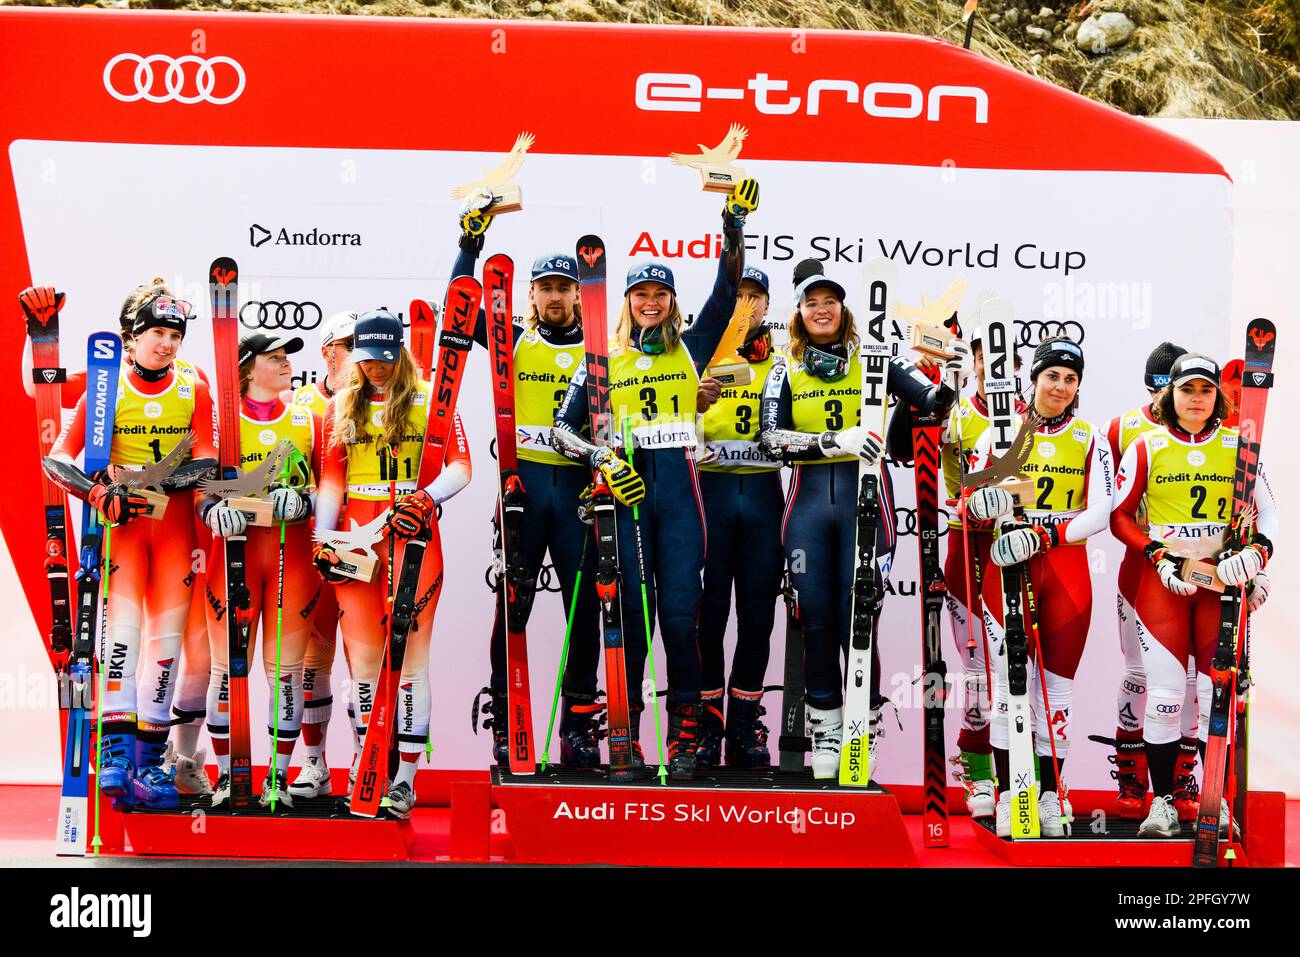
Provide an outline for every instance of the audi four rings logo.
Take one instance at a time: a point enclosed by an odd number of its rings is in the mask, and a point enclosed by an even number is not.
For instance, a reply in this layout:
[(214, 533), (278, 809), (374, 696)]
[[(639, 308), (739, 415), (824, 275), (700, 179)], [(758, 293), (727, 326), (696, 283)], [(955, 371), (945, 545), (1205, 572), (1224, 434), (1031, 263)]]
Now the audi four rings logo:
[[(895, 506), (895, 529), (898, 536), (918, 535), (918, 530), (916, 509), (904, 506)], [(948, 521), (952, 517), (944, 507), (938, 507), (938, 535), (943, 538), (948, 532)]]
[[(219, 56), (206, 59), (192, 55), (177, 57), (160, 54), (145, 56), (133, 53), (121, 53), (109, 60), (103, 71), (103, 81), (108, 94), (122, 102), (134, 102), (142, 99), (155, 104), (174, 102), (185, 104), (209, 103), (215, 105), (225, 105), (237, 99), (245, 89), (246, 79), (242, 66), (230, 57)], [(133, 73), (117, 68), (124, 63), (134, 63)], [(154, 92), (160, 79), (163, 87), (163, 92)]]
[(1081, 344), (1084, 339), (1084, 328), (1078, 321), (1034, 320), (1017, 320), (1017, 341), (1020, 346), (1034, 346), (1049, 338), (1056, 336), (1065, 336), (1077, 343)]
[(239, 314), (241, 324), (248, 328), (263, 329), (308, 330), (317, 328), (322, 320), (322, 308), (314, 302), (274, 301), (258, 301), (254, 300), (245, 303), (241, 308)]

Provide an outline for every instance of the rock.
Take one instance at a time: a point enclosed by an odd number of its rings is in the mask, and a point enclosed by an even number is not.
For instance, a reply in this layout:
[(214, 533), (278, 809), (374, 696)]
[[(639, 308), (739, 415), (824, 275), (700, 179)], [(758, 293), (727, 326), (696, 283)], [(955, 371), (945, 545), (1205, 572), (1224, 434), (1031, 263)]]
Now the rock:
[(988, 15), (987, 20), (990, 24), (994, 24), (999, 23), (1002, 19), (1002, 14), (995, 12)]
[(1060, 34), (1064, 32), (1066, 28), (1065, 24), (1058, 22), (1053, 26), (1052, 30), (1054, 34)]
[(1055, 16), (1055, 11), (1049, 7), (1044, 6), (1040, 8), (1039, 17), (1044, 19)]
[(1123, 13), (1111, 11), (1093, 15), (1079, 26), (1075, 39), (1076, 45), (1082, 51), (1097, 54), (1104, 54), (1125, 44), (1129, 40), (1137, 25)]
[(1044, 59), (1042, 53), (1036, 53), (1032, 56), (1030, 61), (1032, 65), (1036, 67), (1040, 65)]
[(536, 0), (528, 5), (528, 12), (536, 14), (542, 12), (544, 8), (544, 4), (539, 0)]
[(1065, 26), (1064, 35), (1067, 40), (1073, 40), (1079, 29), (1079, 24), (1076, 22), (1071, 22)]
[(1025, 33), (1032, 38), (1042, 41), (1050, 39), (1051, 35), (1050, 31), (1038, 26), (1029, 25), (1025, 29)]
[(1014, 7), (1006, 10), (1003, 18), (1007, 27), (1013, 27), (1017, 25), (1019, 21), (1019, 11)]

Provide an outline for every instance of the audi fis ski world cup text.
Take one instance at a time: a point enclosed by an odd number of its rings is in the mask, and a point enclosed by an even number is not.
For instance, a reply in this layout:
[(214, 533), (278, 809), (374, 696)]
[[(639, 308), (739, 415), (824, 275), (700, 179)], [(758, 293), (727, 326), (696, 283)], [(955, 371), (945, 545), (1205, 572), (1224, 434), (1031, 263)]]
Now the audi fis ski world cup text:
[(604, 802), (592, 805), (572, 805), (567, 801), (561, 801), (552, 814), (552, 820), (599, 822), (623, 822), (697, 824), (721, 823), (739, 825), (760, 825), (805, 830), (809, 827), (847, 830), (854, 826), (857, 818), (854, 812), (817, 806), (783, 808), (779, 806), (763, 808), (739, 804), (701, 804), (653, 802)]

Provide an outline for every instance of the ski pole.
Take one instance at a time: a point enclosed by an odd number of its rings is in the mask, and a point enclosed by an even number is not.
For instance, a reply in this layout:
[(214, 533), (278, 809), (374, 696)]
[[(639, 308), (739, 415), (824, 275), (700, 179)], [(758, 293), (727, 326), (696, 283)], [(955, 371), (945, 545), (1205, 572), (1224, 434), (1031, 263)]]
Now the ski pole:
[(589, 536), (584, 536), (574, 588), (566, 620), (566, 626), (562, 645), (561, 656), (557, 673), (554, 694), (541, 756), (541, 771), (545, 773), (549, 762), (549, 748), (554, 727), (567, 660), (571, 635), (582, 577), (582, 566), (585, 560)]
[[(1036, 602), (1028, 567), (1026, 566), (1023, 577), (1023, 583), (1027, 602), (1028, 620), (1038, 666), (1042, 694), (1054, 775), (1056, 779), (1058, 806), (1062, 819), (1064, 816), (1065, 786), (1060, 774), (1060, 765), (1055, 744), (1055, 736), (1045, 677), (1045, 670), (1037, 620)], [(1064, 822), (1067, 828), (1070, 822)]]
[[(662, 785), (666, 785), (667, 781), (663, 737), (657, 702), (657, 678), (653, 654), (653, 637), (648, 609), (647, 579), (641, 529), (639, 521), (639, 505), (633, 505), (633, 520), (636, 539), (644, 626), (647, 645), (647, 659), (651, 673), (652, 684), (656, 691), (656, 695), (652, 696), (651, 705), (654, 714), (659, 760), (658, 776)], [(632, 436), (630, 419), (623, 418), (624, 451), (629, 460), (632, 455)]]
[(278, 565), (276, 624), (276, 648), (275, 675), (273, 696), (275, 709), (271, 755), (271, 769), (272, 787), (270, 803), (272, 814), (276, 812), (278, 789), (278, 754), (281, 704), (279, 698), (281, 691), (281, 662), (283, 611), (283, 587), (286, 523), (283, 518), (280, 523)]
[(91, 844), (94, 855), (99, 855), (102, 844), (100, 833), (100, 779), (103, 761), (103, 703), (106, 692), (106, 673), (103, 666), (106, 643), (108, 595), (108, 583), (111, 566), (111, 525), (105, 521), (103, 535), (103, 564), (101, 576), (100, 641), (96, 663), (99, 669), (99, 685), (96, 697), (96, 752), (94, 829)]

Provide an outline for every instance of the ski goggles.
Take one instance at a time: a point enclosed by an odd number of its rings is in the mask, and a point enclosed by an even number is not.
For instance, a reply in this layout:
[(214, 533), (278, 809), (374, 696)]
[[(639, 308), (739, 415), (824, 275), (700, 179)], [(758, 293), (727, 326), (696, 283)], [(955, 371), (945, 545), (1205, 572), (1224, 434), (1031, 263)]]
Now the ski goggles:
[(836, 382), (842, 379), (848, 374), (849, 362), (848, 358), (836, 355), (819, 349), (810, 343), (804, 346), (803, 364), (807, 372), (820, 380), (828, 382)]
[(168, 296), (157, 296), (151, 304), (152, 317), (156, 319), (175, 318), (183, 320), (187, 320), (193, 315), (193, 303)]

